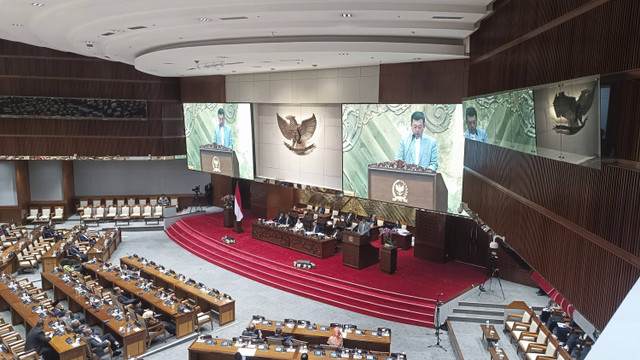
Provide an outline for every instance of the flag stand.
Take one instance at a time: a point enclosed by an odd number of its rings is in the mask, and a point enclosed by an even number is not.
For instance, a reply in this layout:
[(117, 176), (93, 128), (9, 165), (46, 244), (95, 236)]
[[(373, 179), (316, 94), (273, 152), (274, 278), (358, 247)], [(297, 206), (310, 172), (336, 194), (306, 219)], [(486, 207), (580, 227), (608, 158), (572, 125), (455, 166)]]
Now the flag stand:
[(242, 221), (241, 220), (239, 221), (235, 221), (235, 223), (233, 231), (235, 233), (243, 233), (242, 225)]

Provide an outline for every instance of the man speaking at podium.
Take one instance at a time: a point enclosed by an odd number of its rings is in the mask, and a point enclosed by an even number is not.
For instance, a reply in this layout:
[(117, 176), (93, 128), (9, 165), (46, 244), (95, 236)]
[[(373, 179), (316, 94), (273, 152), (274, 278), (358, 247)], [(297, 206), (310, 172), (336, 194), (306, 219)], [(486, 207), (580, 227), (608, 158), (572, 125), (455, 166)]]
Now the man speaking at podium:
[(226, 147), (233, 150), (233, 137), (231, 129), (225, 124), (225, 113), (223, 108), (218, 108), (218, 125), (214, 125), (213, 136), (213, 142)]
[(438, 167), (438, 159), (437, 140), (425, 134), (423, 134), (426, 120), (423, 112), (416, 111), (411, 116), (411, 126), (412, 134), (400, 141), (397, 158), (407, 163), (415, 164), (431, 170), (435, 172)]

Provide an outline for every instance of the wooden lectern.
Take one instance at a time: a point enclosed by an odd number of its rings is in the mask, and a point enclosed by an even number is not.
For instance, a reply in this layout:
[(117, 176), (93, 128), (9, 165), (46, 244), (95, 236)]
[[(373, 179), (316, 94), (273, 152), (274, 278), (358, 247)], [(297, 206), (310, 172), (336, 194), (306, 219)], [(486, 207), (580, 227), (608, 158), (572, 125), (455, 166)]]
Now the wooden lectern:
[(356, 232), (345, 230), (343, 233), (342, 241), (343, 245), (342, 249), (343, 255), (343, 265), (346, 266), (358, 269), (362, 269), (370, 266), (379, 263), (379, 249), (370, 244), (370, 236), (366, 235), (361, 235)]
[(223, 175), (231, 177), (239, 177), (239, 164), (234, 151), (226, 148), (214, 148), (209, 145), (200, 146), (201, 171), (206, 172)]
[(368, 171), (368, 193), (369, 199), (383, 201), (403, 205), (446, 212), (448, 208), (448, 191), (440, 173), (418, 171), (381, 167), (375, 164), (369, 166)]

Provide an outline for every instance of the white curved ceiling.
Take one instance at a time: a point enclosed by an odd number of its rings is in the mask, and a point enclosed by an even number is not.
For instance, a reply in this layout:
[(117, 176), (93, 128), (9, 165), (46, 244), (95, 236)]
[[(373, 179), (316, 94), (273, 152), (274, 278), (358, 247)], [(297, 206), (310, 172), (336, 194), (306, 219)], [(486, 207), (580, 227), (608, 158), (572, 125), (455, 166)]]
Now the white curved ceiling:
[(203, 0), (37, 0), (0, 0), (0, 38), (134, 65), (140, 71), (161, 76), (193, 76), (358, 66), (388, 63), (452, 59), (465, 57), (463, 41), (474, 29), (474, 24), (484, 16), (489, 0), (401, 0), (397, 1), (357, 0), (342, 1), (276, 0), (237, 0), (233, 1)]

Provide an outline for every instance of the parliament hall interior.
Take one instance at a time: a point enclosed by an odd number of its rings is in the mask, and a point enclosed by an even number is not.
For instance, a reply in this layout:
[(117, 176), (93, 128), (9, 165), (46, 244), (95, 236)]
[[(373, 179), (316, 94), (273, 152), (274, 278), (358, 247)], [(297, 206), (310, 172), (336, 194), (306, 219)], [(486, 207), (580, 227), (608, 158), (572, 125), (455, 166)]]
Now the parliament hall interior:
[(640, 2), (625, 0), (351, 0), (345, 2), (300, 0), (172, 1), (0, 0), (0, 360), (83, 360), (88, 359), (291, 360), (352, 359), (375, 360), (585, 360), (637, 358), (640, 317), (640, 141)]

